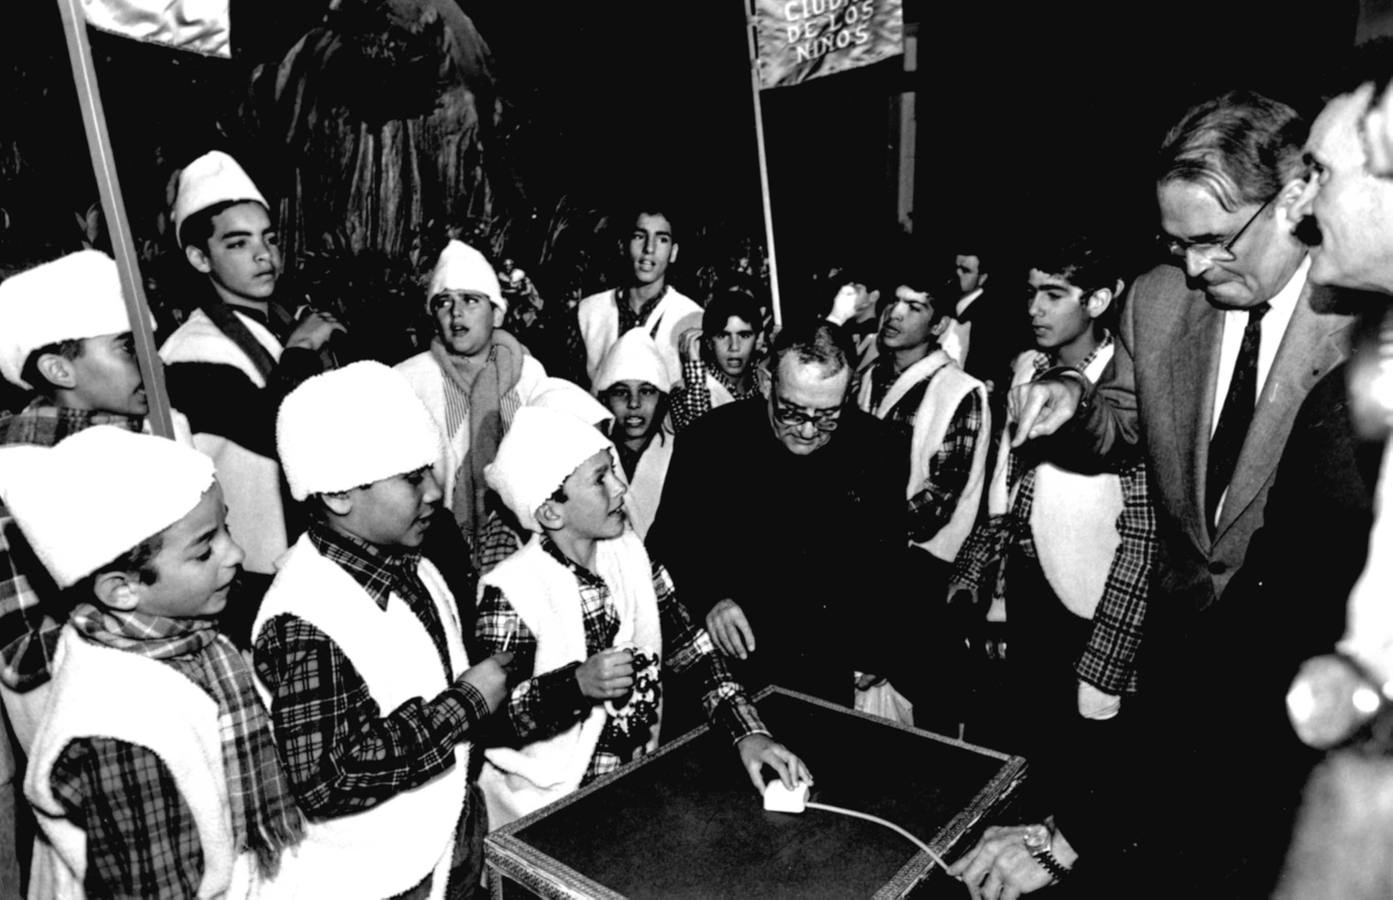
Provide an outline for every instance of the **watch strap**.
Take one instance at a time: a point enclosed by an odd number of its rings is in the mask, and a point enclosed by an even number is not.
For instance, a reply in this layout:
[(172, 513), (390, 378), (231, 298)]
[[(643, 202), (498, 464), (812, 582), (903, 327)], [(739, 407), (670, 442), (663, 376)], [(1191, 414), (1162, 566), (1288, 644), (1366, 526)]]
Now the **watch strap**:
[(1032, 856), (1057, 880), (1062, 880), (1068, 875), (1070, 870), (1059, 862), (1048, 846), (1039, 849), (1030, 851)]

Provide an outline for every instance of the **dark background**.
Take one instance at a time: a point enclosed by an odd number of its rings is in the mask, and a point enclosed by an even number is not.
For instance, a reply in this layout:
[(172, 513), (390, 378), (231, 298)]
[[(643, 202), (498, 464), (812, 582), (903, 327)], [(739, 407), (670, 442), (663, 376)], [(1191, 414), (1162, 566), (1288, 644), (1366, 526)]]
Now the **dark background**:
[[(1155, 228), (1149, 160), (1166, 128), (1190, 104), (1228, 87), (1251, 86), (1310, 109), (1325, 77), (1353, 47), (1362, 12), (1358, 0), (1280, 5), (1249, 0), (1176, 0), (1163, 4), (1057, 2), (1033, 4), (906, 2), (906, 25), (918, 38), (918, 71), (905, 73), (902, 59), (762, 94), (785, 307), (811, 305), (799, 288), (804, 276), (833, 262), (875, 256), (891, 247), (897, 230), (893, 154), (898, 120), (892, 101), (902, 90), (915, 92), (918, 123), (913, 245), (918, 253), (944, 255), (965, 235), (1015, 247), (1038, 232), (1103, 228), (1132, 247), (1143, 247)], [(637, 193), (675, 197), (691, 222), (718, 221), (763, 239), (742, 0), (695, 3), (504, 3), (461, 0), (493, 52), (493, 75), (516, 138), (509, 147), (531, 202), (542, 204), (562, 194), (599, 207), (618, 204)], [(176, 132), (193, 148), (216, 139), (212, 114), (237, 101), (240, 77), (258, 61), (275, 57), (318, 21), (327, 2), (233, 0), (234, 63), (182, 54), (171, 77), (167, 53), (147, 65), (144, 48), (118, 51), (100, 75), (121, 170), (169, 164), (140, 156), (151, 132)], [(27, 232), (70, 228), (73, 212), (95, 199), (56, 10), (48, 0), (30, 0), (6, 8), (15, 19), (0, 42), (10, 61), (5, 76), (30, 88), (0, 95), (0, 170), (16, 142), (43, 137), (18, 175), (0, 183), (0, 207)], [(134, 181), (125, 190), (136, 217), (160, 206), (164, 187)], [(1366, 0), (1364, 18), (1387, 4)], [(115, 39), (96, 37), (100, 52)]]

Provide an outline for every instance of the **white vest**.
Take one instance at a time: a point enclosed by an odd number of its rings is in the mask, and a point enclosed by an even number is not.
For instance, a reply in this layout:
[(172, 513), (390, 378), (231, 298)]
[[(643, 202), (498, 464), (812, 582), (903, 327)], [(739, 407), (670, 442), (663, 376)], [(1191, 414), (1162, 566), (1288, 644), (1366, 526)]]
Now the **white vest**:
[[(1062, 469), (1044, 461), (1036, 466), (1030, 521), (1031, 532), (1043, 574), (1053, 590), (1067, 608), (1078, 616), (1091, 619), (1103, 594), (1116, 551), (1121, 542), (1116, 523), (1124, 504), (1120, 477), (1113, 473), (1083, 474)], [(1015, 490), (1007, 496), (1007, 452), (999, 453), (988, 497), (988, 513), (1001, 515), (1015, 505)], [(1012, 385), (1028, 383), (1034, 376), (1036, 351), (1027, 351), (1015, 360)], [(1112, 344), (1094, 357), (1084, 374), (1095, 384), (1114, 353)], [(994, 609), (991, 616), (1004, 620), (1004, 609)], [(1006, 435), (1001, 446), (1009, 447)]]
[(626, 509), (634, 529), (641, 539), (646, 538), (647, 533), (656, 517), (675, 442), (675, 435), (669, 431), (654, 436), (638, 460), (626, 498)]
[(977, 435), (968, 480), (957, 500), (952, 516), (932, 538), (917, 544), (941, 560), (952, 562), (975, 524), (985, 478), (986, 463), (991, 426), (985, 388), (981, 382), (965, 373), (941, 350), (935, 350), (900, 374), (875, 409), (870, 409), (872, 378), (864, 377), (858, 402), (860, 407), (882, 419), (921, 381), (930, 381), (913, 421), (910, 474), (905, 497), (911, 498), (921, 489), (929, 464), (941, 446), (952, 419), (963, 399), (974, 390), (978, 395), (982, 419)]
[[(285, 552), (288, 543), (278, 461), (258, 454), (221, 435), (201, 432), (193, 436), (194, 446), (213, 460), (228, 508), (227, 523), (230, 532), (245, 552), (244, 568), (264, 574), (273, 574), (275, 560)], [(265, 382), (247, 354), (222, 332), (202, 310), (195, 310), (160, 348), (160, 357), (166, 365), (183, 362), (225, 364), (241, 370), (257, 388), (265, 388)], [(235, 313), (275, 361), (279, 359), (284, 349), (267, 328), (248, 316)]]
[[(442, 437), (441, 454), (437, 472), (447, 504), (453, 496), (455, 478), (459, 467), (468, 452), (471, 436), (468, 418), (460, 423), (453, 435), (447, 432), (447, 423), (445, 392), (445, 376), (436, 360), (426, 350), (394, 366), (402, 374), (430, 413)], [(500, 411), (505, 431), (510, 425), (517, 406), (531, 403), (547, 376), (544, 366), (529, 354), (524, 356), (518, 383), (514, 389), (514, 402), (509, 403), (506, 397)]]
[(71, 741), (83, 738), (109, 738), (151, 749), (169, 770), (194, 817), (203, 854), (204, 870), (197, 897), (204, 898), (244, 898), (258, 896), (264, 889), (250, 852), (233, 857), (231, 821), (216, 703), (204, 690), (164, 663), (88, 642), (69, 624), (60, 639), (63, 664), (53, 682), (52, 703), (35, 739), (24, 788), (47, 841), (36, 840), (30, 888), (30, 898), (83, 898), (87, 855), (86, 832), (64, 817), (63, 809), (51, 791), (51, 772), (56, 761)]
[[(280, 614), (294, 615), (322, 631), (348, 658), (385, 715), (412, 698), (433, 699), (468, 667), (455, 603), (441, 575), (429, 561), (422, 560), (417, 572), (434, 601), (444, 629), (453, 674), (447, 681), (435, 646), (423, 625), (400, 596), (393, 593), (385, 611), (339, 565), (324, 558), (305, 535), (291, 548), (258, 613), (252, 635), (258, 635), (266, 622)], [(272, 887), (276, 897), (382, 898), (406, 891), (434, 872), (431, 897), (443, 897), (454, 845), (455, 828), (466, 800), (469, 744), (456, 746), (454, 767), (431, 781), (401, 793), (367, 810), (309, 824), (302, 844), (282, 856), (281, 869)], [(270, 692), (258, 677), (257, 686), (270, 709)]]
[[(566, 731), (517, 749), (498, 747), (487, 749), (479, 784), (488, 805), (490, 830), (504, 825), (576, 790), (592, 759), (607, 716), (602, 704), (596, 704), (586, 717)], [(498, 587), (538, 642), (533, 674), (548, 672), (587, 658), (586, 638), (579, 597), (580, 588), (574, 575), (544, 550), (536, 533), (526, 546), (483, 577), (480, 584)], [(613, 647), (631, 643), (661, 655), (661, 628), (653, 584), (651, 563), (639, 538), (627, 528), (622, 536), (596, 543), (596, 568), (609, 587), (620, 621)], [(658, 725), (654, 726), (647, 749), (656, 747)]]
[[(682, 383), (682, 368), (676, 341), (686, 329), (701, 327), (702, 308), (692, 300), (668, 285), (663, 297), (641, 325), (654, 338), (673, 387)], [(588, 379), (593, 382), (602, 358), (619, 337), (619, 320), (618, 303), (627, 301), (622, 291), (610, 290), (584, 297), (576, 310), (587, 353), (586, 371)]]

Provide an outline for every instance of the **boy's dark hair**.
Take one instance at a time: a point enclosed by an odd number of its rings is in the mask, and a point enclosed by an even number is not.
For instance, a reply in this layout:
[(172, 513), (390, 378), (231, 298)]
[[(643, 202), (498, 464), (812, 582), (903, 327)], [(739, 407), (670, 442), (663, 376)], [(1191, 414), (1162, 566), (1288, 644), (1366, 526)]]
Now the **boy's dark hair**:
[(37, 348), (31, 352), (21, 369), (21, 378), (33, 387), (36, 392), (50, 399), (59, 388), (51, 383), (39, 370), (38, 363), (42, 356), (52, 354), (70, 361), (80, 358), (85, 353), (85, 339), (66, 339)]
[(1059, 276), (1087, 294), (1103, 288), (1113, 288), (1122, 276), (1121, 256), (1103, 241), (1091, 235), (1080, 235), (1038, 246), (1029, 256), (1028, 267), (1050, 275)]
[(234, 206), (249, 202), (261, 204), (253, 198), (244, 200), (229, 200), (217, 202), (186, 217), (179, 227), (178, 236), (182, 247), (195, 245), (206, 251), (214, 229), (213, 220), (216, 216)]
[(132, 573), (142, 585), (152, 585), (158, 581), (158, 573), (151, 563), (164, 546), (164, 531), (147, 538), (112, 561), (101, 566), (95, 571), (61, 593), (57, 607), (52, 611), (60, 618), (65, 618), (78, 603), (89, 602), (93, 599), (95, 583), (98, 577), (108, 572)]
[(771, 357), (771, 366), (776, 380), (783, 359), (791, 353), (801, 364), (816, 364), (824, 369), (828, 378), (849, 367), (849, 353), (842, 330), (823, 320), (814, 320), (785, 328), (775, 340)]
[(626, 212), (626, 218), (617, 224), (623, 229), (620, 233), (621, 241), (627, 242), (629, 234), (636, 226), (639, 216), (646, 214), (652, 216), (660, 215), (667, 219), (670, 229), (671, 239), (673, 243), (679, 242), (679, 232), (681, 224), (680, 215), (673, 210), (673, 205), (658, 198), (654, 198), (647, 201), (633, 204)]
[(749, 323), (755, 332), (759, 332), (763, 323), (759, 305), (752, 295), (742, 290), (728, 290), (714, 296), (703, 313), (702, 324), (703, 335), (707, 337), (716, 336), (723, 332), (729, 319), (735, 317)]

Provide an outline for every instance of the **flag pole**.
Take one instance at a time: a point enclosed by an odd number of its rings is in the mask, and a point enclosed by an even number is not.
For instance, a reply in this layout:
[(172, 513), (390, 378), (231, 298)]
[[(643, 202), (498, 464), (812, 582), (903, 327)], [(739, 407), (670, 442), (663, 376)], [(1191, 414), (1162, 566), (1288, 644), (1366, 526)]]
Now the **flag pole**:
[(746, 6), (747, 18), (747, 34), (754, 116), (766, 240), (767, 257), (769, 264), (770, 284), (773, 320), (776, 330), (782, 326), (782, 319), (778, 271), (776, 259), (770, 190), (760, 94), (761, 90), (755, 32), (757, 25), (757, 11), (754, 6), (755, 0), (749, 0)]
[(74, 82), (79, 100), (93, 168), (118, 270), (148, 404), (147, 420), (155, 435), (173, 437), (172, 417), (138, 265), (138, 260), (117, 175), (86, 29), (86, 20), (79, 6), (80, 0), (57, 0), (67, 40)]

